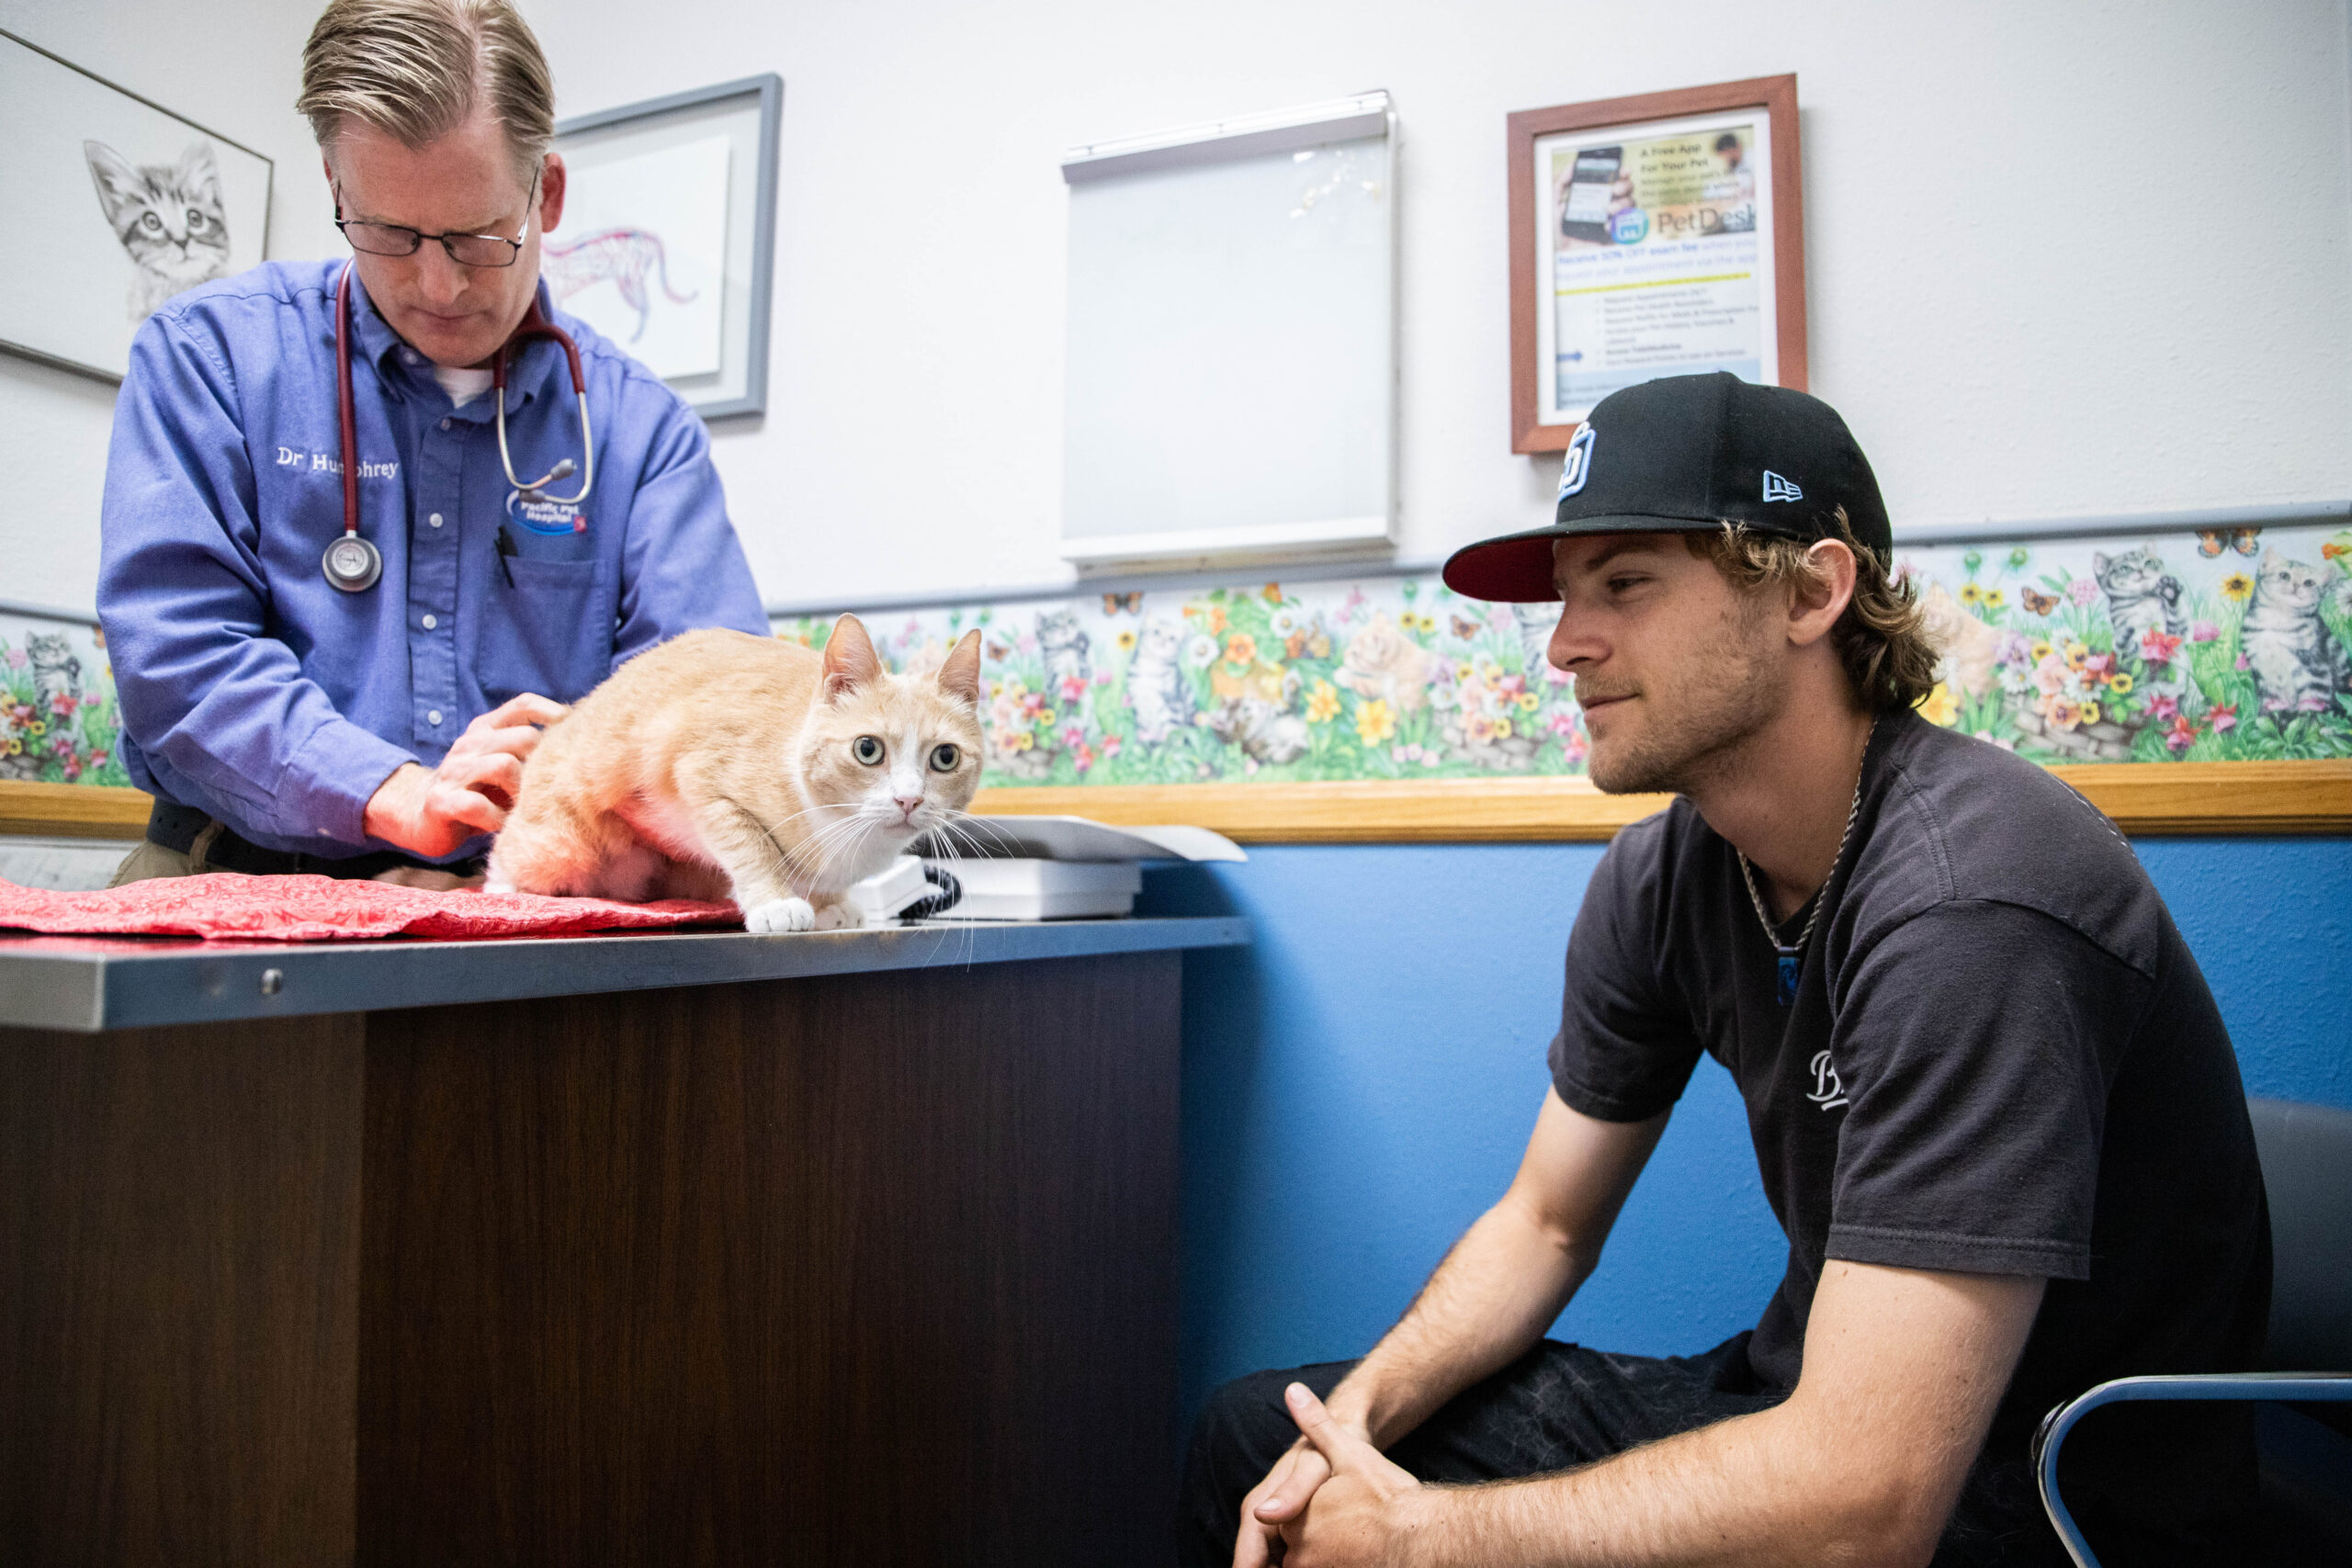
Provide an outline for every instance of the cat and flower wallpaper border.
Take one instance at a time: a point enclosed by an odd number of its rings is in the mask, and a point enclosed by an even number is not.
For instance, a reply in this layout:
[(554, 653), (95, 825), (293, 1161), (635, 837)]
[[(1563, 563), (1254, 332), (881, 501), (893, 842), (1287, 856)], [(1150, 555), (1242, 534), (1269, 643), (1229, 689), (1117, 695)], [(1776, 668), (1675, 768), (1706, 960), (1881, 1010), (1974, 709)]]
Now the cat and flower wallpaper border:
[[(1570, 682), (1543, 660), (1553, 611), (1464, 600), (1424, 574), (1102, 594), (866, 615), (878, 650), (899, 671), (933, 669), (965, 629), (982, 629), (988, 697), (987, 812), (1070, 812), (1117, 822), (1190, 821), (1256, 842), (1602, 839), (1662, 805), (1660, 796), (1604, 796), (1584, 777), (1585, 736)], [(2352, 530), (2318, 525), (2113, 538), (1941, 546), (1900, 551), (1946, 656), (1922, 715), (2051, 766), (2131, 832), (2352, 831)], [(135, 836), (146, 808), (120, 767), (112, 673), (96, 627), (0, 615), (0, 831)], [(831, 616), (776, 620), (777, 635), (821, 647)]]

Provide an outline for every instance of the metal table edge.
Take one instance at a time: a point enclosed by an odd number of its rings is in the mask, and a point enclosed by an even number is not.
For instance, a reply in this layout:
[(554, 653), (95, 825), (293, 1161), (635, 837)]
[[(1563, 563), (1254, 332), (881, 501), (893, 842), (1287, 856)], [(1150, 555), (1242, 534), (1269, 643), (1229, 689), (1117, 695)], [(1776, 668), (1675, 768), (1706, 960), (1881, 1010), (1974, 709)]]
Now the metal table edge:
[[(1242, 945), (1251, 940), (1247, 920), (1236, 915), (882, 928), (840, 932), (754, 936), (740, 931), (634, 933), (548, 939), (218, 945), (194, 942), (132, 953), (0, 951), (0, 1026), (93, 1032), (114, 1029), (328, 1014), (932, 967)], [(264, 993), (265, 975), (277, 971), (275, 991)]]

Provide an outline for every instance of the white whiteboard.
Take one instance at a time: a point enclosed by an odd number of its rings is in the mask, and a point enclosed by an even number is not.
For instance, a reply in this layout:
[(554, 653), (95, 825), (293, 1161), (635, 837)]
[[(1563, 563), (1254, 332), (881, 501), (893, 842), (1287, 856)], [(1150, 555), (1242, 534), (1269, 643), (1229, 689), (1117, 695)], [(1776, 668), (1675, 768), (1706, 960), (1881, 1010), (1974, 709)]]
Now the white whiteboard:
[(1190, 142), (1180, 132), (1077, 153), (1064, 166), (1070, 184), (1063, 556), (1080, 564), (1135, 564), (1362, 549), (1391, 539), (1395, 360), (1395, 146), (1385, 95), (1366, 95), (1315, 119), (1311, 110), (1226, 124)]

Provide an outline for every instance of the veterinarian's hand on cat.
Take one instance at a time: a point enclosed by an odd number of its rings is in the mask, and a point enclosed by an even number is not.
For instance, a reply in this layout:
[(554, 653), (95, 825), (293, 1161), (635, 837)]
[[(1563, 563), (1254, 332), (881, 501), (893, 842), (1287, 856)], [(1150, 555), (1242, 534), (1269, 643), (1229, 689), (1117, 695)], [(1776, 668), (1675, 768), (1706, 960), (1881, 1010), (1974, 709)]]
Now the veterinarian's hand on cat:
[(503, 825), (519, 787), (524, 761), (539, 742), (541, 728), (566, 714), (567, 707), (537, 694), (523, 694), (473, 721), (435, 770), (412, 762), (397, 770), (369, 799), (363, 819), (367, 835), (427, 858), (449, 854), (478, 833), (495, 833)]

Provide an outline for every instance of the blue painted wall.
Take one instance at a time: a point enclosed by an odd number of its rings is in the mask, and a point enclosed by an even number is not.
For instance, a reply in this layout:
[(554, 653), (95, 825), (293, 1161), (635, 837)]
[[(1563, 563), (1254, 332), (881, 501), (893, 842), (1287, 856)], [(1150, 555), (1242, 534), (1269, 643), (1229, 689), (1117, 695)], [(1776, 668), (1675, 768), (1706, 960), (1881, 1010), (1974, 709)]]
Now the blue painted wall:
[[(1145, 899), (1153, 912), (1241, 912), (1254, 922), (1254, 947), (1191, 956), (1185, 974), (1183, 1404), (1187, 1413), (1215, 1382), (1252, 1369), (1359, 1355), (1393, 1321), (1449, 1245), (1508, 1183), (1548, 1082), (1543, 1054), (1555, 1027), (1564, 945), (1599, 845), (1260, 847), (1247, 865), (1153, 872)], [(2352, 840), (2165, 840), (2136, 846), (2204, 969), (2233, 1031), (2250, 1092), (2352, 1105)], [(1600, 1269), (1563, 1316), (1555, 1335), (1614, 1349), (1660, 1354), (1699, 1350), (1753, 1323), (1781, 1269), (1784, 1245), (1763, 1201), (1738, 1098), (1720, 1066), (1704, 1062), (1619, 1224)]]

